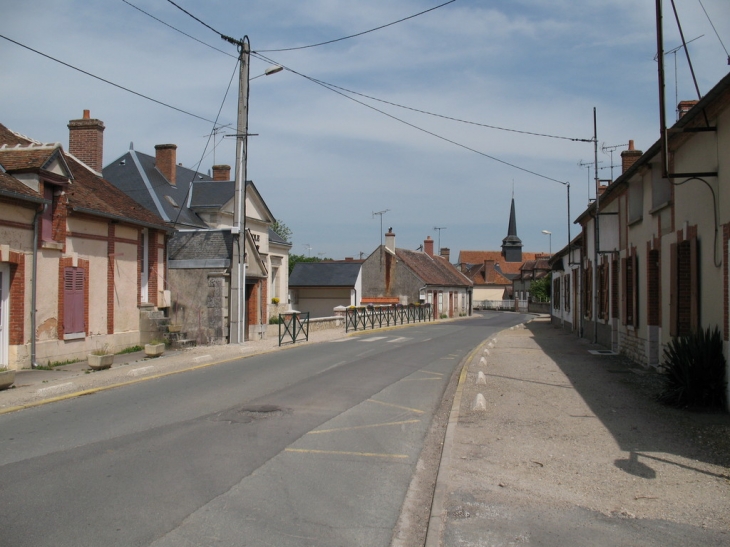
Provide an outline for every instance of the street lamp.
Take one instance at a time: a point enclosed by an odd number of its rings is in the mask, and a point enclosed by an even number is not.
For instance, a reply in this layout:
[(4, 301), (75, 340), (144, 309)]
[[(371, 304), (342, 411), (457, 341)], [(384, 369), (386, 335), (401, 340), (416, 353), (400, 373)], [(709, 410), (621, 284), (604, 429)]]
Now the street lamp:
[(546, 230), (542, 230), (542, 233), (548, 235), (549, 237), (549, 255), (552, 256), (551, 247), (551, 231)]
[[(229, 40), (238, 46), (240, 63), (238, 109), (236, 139), (237, 143), (236, 148), (234, 211), (234, 221), (231, 233), (235, 237), (232, 255), (231, 290), (229, 322), (229, 343), (241, 343), (245, 342), (246, 310), (245, 300), (246, 284), (246, 194), (249, 83), (253, 78), (249, 77), (250, 61), (250, 42), (248, 36), (239, 41)], [(277, 65), (267, 68), (263, 75), (269, 75), (282, 71), (283, 67)]]

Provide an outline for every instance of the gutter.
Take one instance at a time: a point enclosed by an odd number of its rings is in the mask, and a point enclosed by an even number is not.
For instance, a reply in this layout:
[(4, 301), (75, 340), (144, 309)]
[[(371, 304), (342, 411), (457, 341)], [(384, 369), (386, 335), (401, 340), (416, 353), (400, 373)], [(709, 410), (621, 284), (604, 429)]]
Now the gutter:
[(31, 367), (33, 370), (39, 366), (36, 360), (36, 316), (37, 312), (36, 308), (37, 296), (37, 276), (38, 254), (39, 224), (39, 218), (49, 205), (48, 201), (44, 199), (43, 207), (36, 211), (33, 221), (33, 262), (32, 271), (31, 294)]

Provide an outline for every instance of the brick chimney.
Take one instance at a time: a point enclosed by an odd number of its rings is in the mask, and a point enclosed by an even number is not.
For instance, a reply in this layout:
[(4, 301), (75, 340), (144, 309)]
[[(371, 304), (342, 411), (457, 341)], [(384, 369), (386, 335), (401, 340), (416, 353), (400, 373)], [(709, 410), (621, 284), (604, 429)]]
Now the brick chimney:
[(698, 100), (683, 100), (685, 101), (680, 101), (677, 108), (678, 112), (678, 118), (681, 118), (699, 102)]
[(385, 235), (385, 246), (386, 248), (394, 253), (395, 251), (395, 234), (392, 230), (392, 226), (387, 233)]
[(213, 173), (213, 181), (231, 181), (230, 175), (231, 167), (228, 165), (213, 165), (212, 169)]
[(641, 150), (635, 150), (633, 140), (629, 140), (628, 149), (621, 152), (622, 166), (622, 173), (626, 172), (643, 154)]
[(426, 254), (432, 257), (434, 256), (434, 241), (429, 237), (431, 236), (427, 236), (426, 240), (424, 240), (424, 242), (423, 249)]
[(161, 173), (173, 186), (176, 185), (176, 152), (177, 146), (174, 144), (161, 144), (155, 146), (156, 154), (156, 167)]
[(494, 269), (495, 264), (495, 260), (484, 260), (484, 278), (485, 282), (487, 282), (489, 278), (489, 271)]
[(440, 251), (440, 256), (446, 260), (448, 263), (450, 260), (450, 249), (448, 248), (441, 248)]
[(103, 166), (103, 132), (105, 128), (104, 124), (101, 120), (95, 119), (90, 119), (90, 110), (83, 110), (83, 119), (70, 120), (68, 125), (69, 133), (69, 152), (97, 172), (101, 173)]

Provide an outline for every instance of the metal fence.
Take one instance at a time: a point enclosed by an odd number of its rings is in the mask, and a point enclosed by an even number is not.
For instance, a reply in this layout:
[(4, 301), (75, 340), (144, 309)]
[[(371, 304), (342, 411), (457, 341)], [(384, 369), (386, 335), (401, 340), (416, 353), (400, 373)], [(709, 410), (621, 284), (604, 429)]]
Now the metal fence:
[(309, 325), (310, 312), (295, 312), (293, 313), (279, 314), (279, 347), (283, 342), (285, 338), (287, 342), (296, 343), (297, 339), (301, 340), (303, 335), (305, 341), (308, 341)]
[(483, 301), (478, 301), (474, 302), (474, 309), (487, 310), (509, 310), (511, 311), (515, 309), (515, 300), (485, 300)]
[(428, 321), (433, 321), (433, 307), (429, 304), (424, 304), (418, 305), (414, 304), (406, 305), (397, 304), (390, 306), (371, 306), (356, 308), (347, 308), (345, 318), (346, 332), (352, 331), (380, 328), (385, 326)]

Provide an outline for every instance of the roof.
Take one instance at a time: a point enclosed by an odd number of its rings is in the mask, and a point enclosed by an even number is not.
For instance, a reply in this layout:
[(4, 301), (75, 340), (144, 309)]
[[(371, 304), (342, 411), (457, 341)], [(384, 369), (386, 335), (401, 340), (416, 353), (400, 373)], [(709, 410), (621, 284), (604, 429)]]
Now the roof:
[(100, 177), (81, 161), (63, 150), (60, 144), (43, 144), (13, 132), (0, 123), (0, 146), (5, 145), (0, 151), (0, 163), (7, 172), (0, 180), (0, 188), (6, 196), (8, 191), (15, 194), (20, 198), (42, 198), (40, 193), (12, 177), (14, 172), (41, 172), (57, 157), (70, 176), (69, 185), (65, 190), (68, 211), (104, 217), (150, 227), (167, 229), (156, 215), (150, 213), (107, 181)]
[[(507, 262), (502, 251), (474, 251), (466, 250), (459, 253), (459, 263), (465, 273), (476, 285), (487, 284), (509, 284), (513, 278), (520, 274), (520, 270), (524, 262), (530, 260), (535, 260), (540, 253), (522, 252), (523, 261), (519, 262)], [(484, 267), (485, 261), (488, 265), (486, 273)]]
[(131, 149), (127, 153), (105, 167), (102, 172), (104, 177), (120, 190), (148, 210), (158, 215), (166, 222), (199, 228), (207, 228), (207, 224), (187, 206), (189, 184), (199, 180), (212, 181), (210, 177), (179, 165), (176, 166), (176, 185), (170, 184), (156, 167), (156, 158)]
[(289, 277), (289, 287), (354, 287), (361, 269), (362, 262), (358, 261), (337, 262), (327, 261), (322, 262), (300, 262), (295, 265), (293, 270)]
[(190, 203), (191, 208), (220, 208), (230, 201), (235, 196), (235, 181), (196, 180), (193, 185)]
[(177, 231), (170, 239), (168, 245), (168, 257), (170, 261), (187, 260), (223, 260), (232, 258), (233, 238), (230, 230), (211, 230), (207, 231), (197, 230), (195, 231)]
[[(706, 127), (705, 113), (711, 117), (715, 110), (723, 107), (723, 101), (730, 100), (730, 73), (724, 77), (707, 93), (703, 96), (701, 100), (679, 119), (668, 131), (670, 135), (670, 149), (676, 139), (686, 139), (691, 137), (691, 132), (682, 132), (686, 128)], [(600, 196), (599, 201), (603, 201), (620, 188), (626, 185), (635, 174), (661, 152), (663, 140), (659, 139), (623, 173), (612, 182)], [(578, 224), (592, 214), (596, 206), (595, 200), (577, 217), (574, 223)]]
[(268, 236), (270, 244), (282, 245), (291, 247), (292, 245), (291, 243), (285, 240), (270, 227), (268, 227)]
[(424, 252), (396, 248), (396, 256), (423, 281), (426, 285), (433, 285), (467, 287), (472, 286), (472, 282), (464, 275), (455, 268), (451, 263), (441, 256), (432, 256)]

